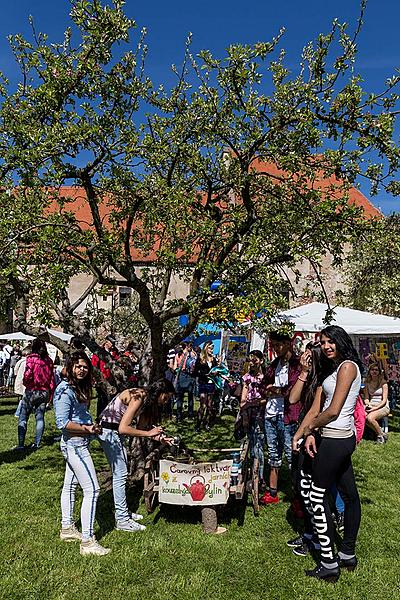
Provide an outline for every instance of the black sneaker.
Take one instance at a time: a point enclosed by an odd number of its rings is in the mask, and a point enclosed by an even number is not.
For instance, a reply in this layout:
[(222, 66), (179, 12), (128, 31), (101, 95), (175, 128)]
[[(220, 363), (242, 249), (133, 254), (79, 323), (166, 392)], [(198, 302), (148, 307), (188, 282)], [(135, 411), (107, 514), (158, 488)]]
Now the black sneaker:
[(310, 548), (307, 542), (305, 541), (304, 541), (301, 546), (299, 546), (293, 547), (292, 551), (296, 556), (300, 556), (304, 557), (308, 555), (310, 551)]
[(307, 576), (316, 578), (327, 582), (334, 583), (339, 579), (340, 574), (340, 570), (339, 566), (334, 567), (330, 569), (327, 568), (320, 564), (311, 570), (306, 570), (305, 573)]
[(304, 541), (303, 536), (299, 536), (295, 538), (288, 541), (287, 542), (287, 546), (291, 548), (299, 547), (303, 545)]
[(345, 569), (349, 571), (354, 571), (356, 568), (358, 563), (357, 558), (356, 556), (353, 557), (348, 559), (344, 559), (339, 557), (339, 567)]

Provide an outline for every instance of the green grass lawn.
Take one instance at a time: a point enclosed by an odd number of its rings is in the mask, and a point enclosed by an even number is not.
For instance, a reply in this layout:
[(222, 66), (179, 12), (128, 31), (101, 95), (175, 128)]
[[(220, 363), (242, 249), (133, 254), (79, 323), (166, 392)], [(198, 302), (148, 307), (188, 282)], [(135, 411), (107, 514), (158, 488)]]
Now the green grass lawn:
[[(105, 546), (112, 548), (112, 553), (104, 557), (80, 557), (78, 544), (59, 541), (60, 515), (59, 499), (65, 466), (57, 443), (53, 439), (56, 434), (53, 412), (48, 413), (43, 447), (36, 453), (16, 453), (9, 450), (16, 442), (17, 419), (13, 415), (16, 403), (13, 398), (0, 401), (0, 498), (0, 598), (32, 600), (75, 599), (105, 600), (124, 599), (184, 600), (319, 599), (397, 599), (400, 595), (400, 529), (399, 506), (400, 432), (393, 427), (387, 444), (381, 447), (363, 440), (354, 458), (363, 512), (358, 547), (359, 567), (355, 573), (344, 572), (335, 586), (306, 578), (303, 569), (314, 567), (313, 559), (295, 557), (284, 543), (296, 532), (287, 515), (290, 493), (287, 472), (283, 473), (282, 503), (261, 509), (260, 517), (254, 517), (250, 504), (245, 508), (238, 503), (232, 503), (222, 513), (220, 523), (229, 529), (224, 536), (208, 536), (202, 533), (199, 513), (193, 508), (182, 509), (163, 506), (147, 517), (140, 493), (133, 488), (129, 493), (131, 508), (145, 515), (146, 532), (134, 534), (114, 531), (111, 490), (102, 489), (97, 512), (96, 535)], [(198, 447), (231, 445), (232, 417), (225, 416), (210, 434), (194, 436), (192, 423), (183, 425), (179, 430), (189, 445)], [(99, 445), (94, 443), (92, 447), (97, 470), (104, 472), (106, 463)], [(32, 416), (26, 443), (33, 441), (34, 420)], [(172, 433), (178, 431), (176, 424), (169, 423), (166, 428)]]

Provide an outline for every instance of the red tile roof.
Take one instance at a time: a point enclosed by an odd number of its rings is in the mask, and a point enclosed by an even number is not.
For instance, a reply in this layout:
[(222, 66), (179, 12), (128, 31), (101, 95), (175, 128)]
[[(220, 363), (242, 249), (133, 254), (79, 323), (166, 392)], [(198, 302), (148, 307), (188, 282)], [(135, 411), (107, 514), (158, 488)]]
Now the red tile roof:
[[(360, 191), (354, 187), (351, 187), (347, 190), (344, 182), (333, 175), (329, 177), (324, 177), (321, 171), (319, 178), (317, 172), (317, 177), (314, 183), (314, 187), (320, 189), (336, 188), (338, 196), (346, 191), (349, 197), (349, 204), (363, 209), (364, 216), (368, 219), (375, 218), (382, 218), (383, 214)], [(252, 167), (255, 171), (267, 173), (278, 178), (292, 178), (292, 175), (285, 174), (283, 170), (278, 168), (276, 164), (255, 159), (252, 163)]]
[[(69, 212), (73, 212), (82, 229), (94, 228), (93, 220), (88, 202), (83, 188), (76, 186), (61, 186), (57, 191), (57, 196), (71, 199), (64, 205), (58, 203), (56, 198), (51, 208), (52, 211)], [(382, 214), (360, 191), (353, 187), (348, 190), (349, 199), (349, 203), (363, 209), (364, 216), (368, 219), (375, 218), (382, 218)], [(287, 179), (287, 175), (273, 163), (267, 163), (257, 159), (252, 164), (252, 168), (259, 172), (264, 172), (276, 177)], [(328, 189), (331, 194), (333, 185), (336, 189), (334, 193), (343, 194), (341, 190), (342, 186), (341, 181), (333, 175), (327, 179), (322, 177), (314, 182), (314, 187), (321, 189)], [(158, 247), (156, 243), (153, 250), (150, 254), (146, 255), (132, 247), (132, 256), (135, 261), (139, 263), (144, 262), (146, 263), (154, 261), (157, 257), (156, 251)], [(106, 197), (106, 201), (99, 205), (99, 209), (100, 217), (105, 224), (109, 221), (110, 207)]]

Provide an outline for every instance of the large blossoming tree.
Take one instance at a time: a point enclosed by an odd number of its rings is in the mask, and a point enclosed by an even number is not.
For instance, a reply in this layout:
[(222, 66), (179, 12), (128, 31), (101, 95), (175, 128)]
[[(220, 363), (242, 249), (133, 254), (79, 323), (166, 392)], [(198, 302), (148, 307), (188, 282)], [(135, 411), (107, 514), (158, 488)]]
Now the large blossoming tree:
[[(3, 291), (14, 293), (17, 328), (36, 333), (38, 323), (56, 325), (83, 338), (90, 349), (96, 350), (90, 313), (79, 310), (97, 287), (122, 285), (133, 290), (132, 319), (138, 311), (148, 333), (147, 342), (155, 376), (164, 369), (166, 350), (192, 332), (210, 308), (215, 317), (233, 322), (239, 310), (249, 316), (261, 313), (264, 326), (282, 304), (288, 271), (303, 259), (318, 263), (328, 251), (339, 265), (344, 243), (352, 241), (360, 223), (360, 213), (346, 201), (349, 187), (362, 172), (376, 186), (381, 179), (394, 194), (399, 190), (395, 177), (400, 152), (393, 139), (398, 102), (398, 76), (387, 81), (381, 94), (366, 94), (354, 69), (359, 22), (354, 34), (348, 34), (346, 25), (335, 22), (331, 31), (305, 46), (298, 70), (292, 73), (285, 65), (284, 51), (279, 52), (283, 33), (253, 46), (231, 45), (220, 59), (205, 50), (193, 56), (189, 39), (173, 86), (155, 88), (146, 73), (144, 32), (138, 34), (133, 21), (125, 17), (122, 0), (103, 5), (99, 0), (81, 0), (72, 3), (71, 23), (61, 43), (53, 43), (33, 29), (31, 41), (13, 35), (10, 42), (22, 77), (17, 89), (9, 89), (6, 79), (1, 87), (0, 126), (1, 161), (0, 246), (0, 274)], [(90, 275), (90, 282), (79, 298), (72, 301), (68, 294), (70, 279), (78, 273)], [(172, 301), (168, 293), (172, 277), (186, 281), (188, 295)], [(76, 208), (76, 195), (89, 216), (84, 223)], [(186, 326), (170, 327), (180, 315), (188, 315)], [(62, 192), (63, 185), (78, 186), (75, 194)]]

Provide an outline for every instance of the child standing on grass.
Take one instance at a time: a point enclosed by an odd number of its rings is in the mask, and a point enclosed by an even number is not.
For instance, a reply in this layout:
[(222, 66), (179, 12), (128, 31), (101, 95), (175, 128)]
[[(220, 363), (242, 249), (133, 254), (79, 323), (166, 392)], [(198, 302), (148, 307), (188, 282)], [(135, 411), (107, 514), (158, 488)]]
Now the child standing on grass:
[[(92, 392), (92, 365), (87, 355), (82, 350), (72, 354), (69, 358), (66, 365), (66, 379), (59, 384), (54, 395), (54, 405), (57, 427), (63, 431), (60, 445), (66, 464), (64, 483), (61, 495), (62, 527), (60, 533), (60, 539), (68, 542), (80, 539), (80, 555), (86, 555), (92, 554), (101, 556), (109, 553), (110, 549), (102, 547), (94, 537), (94, 523), (97, 501), (100, 490), (92, 459), (89, 450), (89, 446), (92, 436), (100, 432), (100, 426), (93, 424), (89, 409)], [(77, 529), (74, 523), (73, 514), (76, 490), (79, 483), (83, 492), (81, 511), (82, 535)]]

